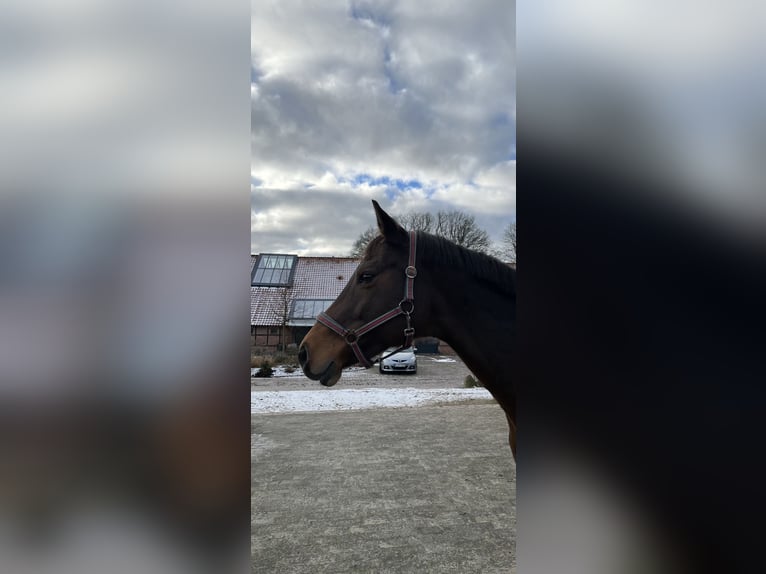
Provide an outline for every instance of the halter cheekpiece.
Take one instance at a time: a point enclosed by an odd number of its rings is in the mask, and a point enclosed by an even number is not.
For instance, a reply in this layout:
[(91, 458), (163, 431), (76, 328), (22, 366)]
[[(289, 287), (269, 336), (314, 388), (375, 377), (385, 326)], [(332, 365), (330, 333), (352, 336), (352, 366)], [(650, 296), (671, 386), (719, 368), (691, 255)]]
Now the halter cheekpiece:
[(414, 280), (417, 275), (416, 262), (416, 240), (417, 236), (415, 231), (409, 231), (409, 257), (408, 264), (404, 271), (405, 279), (404, 297), (396, 307), (363, 325), (357, 329), (347, 329), (323, 311), (317, 317), (317, 321), (341, 336), (351, 348), (359, 362), (366, 368), (370, 368), (374, 363), (366, 358), (358, 343), (359, 339), (366, 333), (401, 315), (405, 315), (406, 327), (403, 332), (405, 337), (405, 343), (395, 351), (381, 358), (385, 358), (411, 346), (414, 338), (414, 329), (411, 325), (411, 314), (414, 310)]

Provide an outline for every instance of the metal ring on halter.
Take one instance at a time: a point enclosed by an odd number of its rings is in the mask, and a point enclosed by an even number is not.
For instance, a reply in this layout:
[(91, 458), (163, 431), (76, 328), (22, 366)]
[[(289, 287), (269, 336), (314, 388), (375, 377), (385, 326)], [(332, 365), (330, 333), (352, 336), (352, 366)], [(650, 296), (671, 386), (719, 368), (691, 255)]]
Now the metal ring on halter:
[(349, 331), (344, 337), (346, 343), (350, 345), (355, 343), (358, 341), (358, 337), (356, 333), (353, 331)]
[(407, 266), (405, 270), (405, 274), (408, 278), (413, 279), (417, 276), (417, 269), (413, 266)]
[[(407, 315), (411, 314), (414, 310), (414, 301), (412, 300), (404, 299), (399, 303), (399, 307), (402, 313), (406, 314)], [(406, 310), (404, 306), (404, 305), (408, 303), (410, 305), (410, 309)]]

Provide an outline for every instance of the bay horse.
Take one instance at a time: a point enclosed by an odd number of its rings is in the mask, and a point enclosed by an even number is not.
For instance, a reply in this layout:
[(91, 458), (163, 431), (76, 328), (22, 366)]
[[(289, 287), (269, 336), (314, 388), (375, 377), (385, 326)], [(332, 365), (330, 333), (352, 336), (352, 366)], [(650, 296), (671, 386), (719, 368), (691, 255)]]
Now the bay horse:
[(370, 242), (360, 263), (344, 289), (303, 339), (299, 348), (299, 360), (305, 376), (329, 387), (337, 383), (344, 368), (357, 363), (369, 368), (374, 362), (370, 359), (391, 346), (410, 347), (416, 332), (419, 337), (435, 337), (448, 343), (504, 410), (509, 424), (509, 441), (514, 458), (516, 454), (516, 396), (511, 374), (514, 352), (516, 316), (516, 270), (494, 258), (462, 247), (443, 238), (423, 232), (406, 231), (373, 200), (380, 235)]

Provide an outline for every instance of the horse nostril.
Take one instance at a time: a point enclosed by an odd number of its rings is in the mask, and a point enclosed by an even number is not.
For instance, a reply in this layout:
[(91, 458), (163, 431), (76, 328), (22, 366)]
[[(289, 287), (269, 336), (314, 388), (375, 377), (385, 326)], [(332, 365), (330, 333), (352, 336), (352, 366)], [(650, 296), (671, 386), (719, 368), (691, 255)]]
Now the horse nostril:
[(308, 353), (307, 349), (305, 345), (301, 345), (299, 349), (298, 358), (301, 367), (304, 367), (308, 360)]

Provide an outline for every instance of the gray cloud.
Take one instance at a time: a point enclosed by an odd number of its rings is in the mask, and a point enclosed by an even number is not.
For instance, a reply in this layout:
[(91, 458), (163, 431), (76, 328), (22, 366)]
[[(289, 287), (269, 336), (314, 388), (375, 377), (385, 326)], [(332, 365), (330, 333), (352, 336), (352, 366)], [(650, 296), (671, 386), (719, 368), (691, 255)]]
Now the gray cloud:
[[(376, 222), (370, 199), (359, 194), (352, 194), (345, 190), (314, 192), (310, 190), (266, 190), (258, 189), (254, 201), (260, 208), (252, 212), (253, 244), (255, 252), (268, 251), (285, 251), (294, 252), (310, 248), (315, 254), (336, 255), (345, 255), (360, 232)], [(372, 194), (379, 199), (384, 194)]]
[[(474, 213), (479, 221), (511, 220), (515, 211), (515, 39), (514, 5), (495, 0), (452, 5), (398, 2), (325, 2), (310, 6), (289, 2), (254, 6), (252, 25), (252, 171), (253, 251), (285, 250), (308, 254), (337, 248), (336, 255), (347, 252), (356, 236), (372, 223), (369, 199), (375, 197), (395, 210), (459, 208)], [(423, 187), (403, 190), (392, 184), (373, 186), (358, 181), (359, 174), (405, 181), (417, 180)], [(326, 225), (313, 219), (318, 212), (342, 212), (345, 225)], [(488, 223), (492, 237), (500, 238), (496, 223)], [(512, 172), (512, 177), (497, 177), (498, 171)]]

